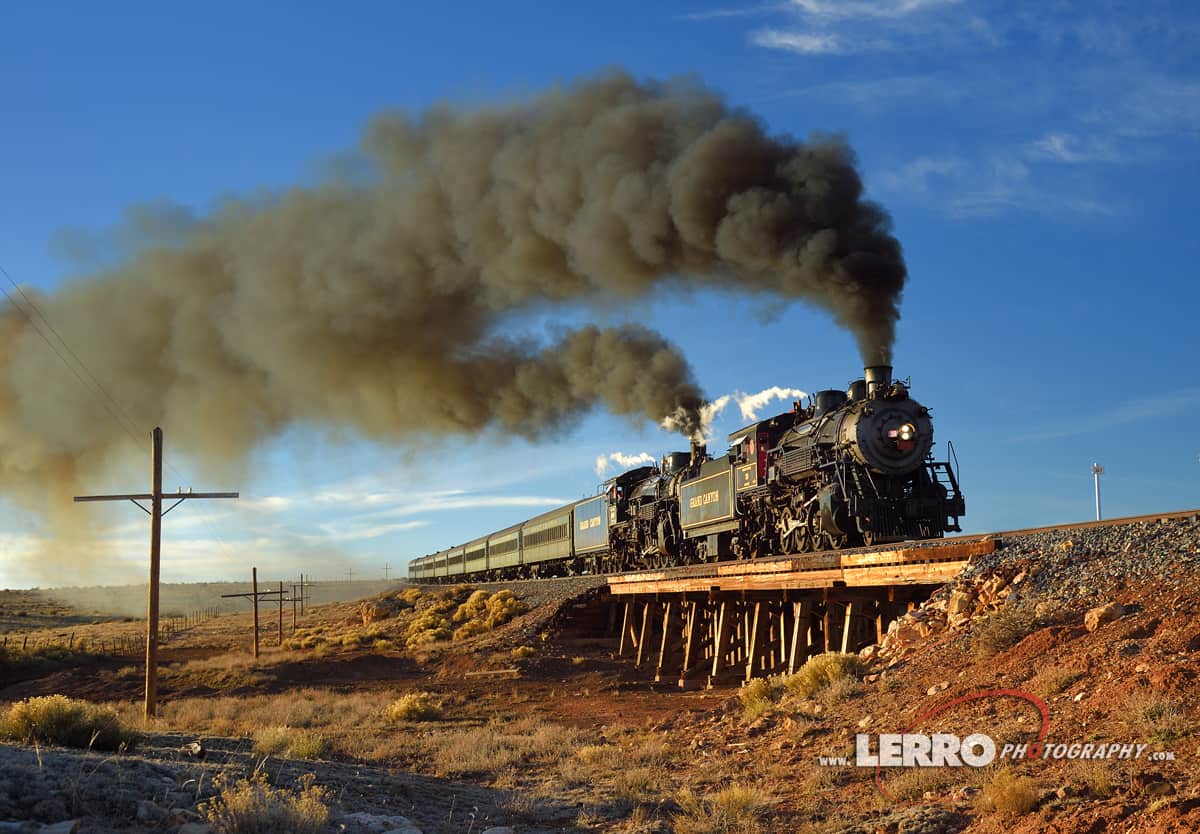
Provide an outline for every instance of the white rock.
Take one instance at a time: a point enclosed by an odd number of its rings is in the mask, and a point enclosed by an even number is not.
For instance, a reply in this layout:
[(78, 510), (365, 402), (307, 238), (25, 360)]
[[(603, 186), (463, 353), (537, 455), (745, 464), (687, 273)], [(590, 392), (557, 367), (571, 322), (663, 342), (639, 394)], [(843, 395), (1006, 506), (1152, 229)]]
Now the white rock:
[(421, 834), (407, 817), (396, 815), (380, 815), (363, 812), (355, 812), (344, 815), (343, 819), (354, 822), (361, 826), (382, 834), (391, 834), (396, 831), (401, 831), (405, 834)]
[(517, 834), (513, 828), (505, 826), (499, 826), (486, 829), (480, 834)]
[(42, 826), (39, 830), (39, 834), (75, 834), (81, 824), (81, 820), (75, 819)]
[(210, 824), (201, 822), (189, 822), (176, 829), (176, 834), (212, 834), (213, 828)]

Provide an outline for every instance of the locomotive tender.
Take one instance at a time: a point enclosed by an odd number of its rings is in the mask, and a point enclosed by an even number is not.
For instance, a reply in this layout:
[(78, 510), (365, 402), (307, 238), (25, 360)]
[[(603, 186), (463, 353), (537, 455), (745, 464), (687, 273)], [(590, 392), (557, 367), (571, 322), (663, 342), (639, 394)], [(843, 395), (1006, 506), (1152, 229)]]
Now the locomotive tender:
[(910, 397), (908, 384), (893, 380), (891, 366), (871, 366), (845, 390), (817, 391), (806, 408), (798, 401), (791, 410), (730, 433), (728, 453), (713, 459), (702, 445), (663, 456), (660, 465), (635, 468), (606, 480), (600, 493), (459, 546), (413, 560), (409, 566), (409, 579), (422, 582), (497, 579), (609, 572), (699, 562), (834, 549), (910, 539), (936, 538), (957, 530), (966, 506), (951, 461), (932, 459), (933, 429), (929, 410)]

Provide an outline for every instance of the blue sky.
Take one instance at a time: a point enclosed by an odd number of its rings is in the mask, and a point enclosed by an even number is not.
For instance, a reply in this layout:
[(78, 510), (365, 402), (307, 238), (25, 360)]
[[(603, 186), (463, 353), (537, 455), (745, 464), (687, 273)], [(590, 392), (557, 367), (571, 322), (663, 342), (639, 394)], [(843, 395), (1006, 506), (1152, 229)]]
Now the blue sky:
[[(910, 268), (896, 347), (896, 371), (933, 410), (938, 441), (954, 440), (968, 504), (967, 530), (982, 531), (1085, 518), (1092, 513), (1090, 463), (1103, 462), (1105, 514), (1130, 514), (1200, 506), (1200, 444), (1193, 425), (1200, 402), (1197, 356), (1200, 158), (1200, 14), (1186, 3), (990, 3), (943, 0), (716, 3), (493, 4), (355, 4), (353, 14), (317, 4), (106, 4), (102, 7), (12, 6), (3, 12), (7, 46), (1, 55), (0, 264), (18, 282), (49, 291), (94, 269), (108, 254), (105, 242), (132, 206), (172, 203), (203, 213), (225, 194), (253, 195), (312, 180), (347, 163), (368, 117), (386, 108), (418, 111), (441, 100), (468, 105), (524, 99), (550, 87), (618, 66), (642, 79), (692, 74), (779, 133), (838, 132), (857, 150), (869, 195), (890, 210)], [(595, 412), (564, 434), (533, 444), (489, 433), (428, 448), (378, 447), (335, 428), (294, 427), (236, 468), (215, 472), (169, 443), (167, 485), (243, 491), (237, 506), (185, 505), (167, 519), (163, 576), (168, 580), (239, 578), (255, 563), (261, 575), (380, 576), (419, 555), (595, 491), (597, 455), (667, 452), (680, 441), (657, 427)], [(767, 389), (840, 387), (860, 373), (855, 343), (820, 311), (711, 294), (674, 293), (611, 316), (654, 326), (683, 348), (709, 397)], [(96, 517), (111, 521), (111, 552), (69, 576), (47, 576), (27, 557), (45, 528), (11, 506), (0, 517), (0, 586), (135, 580), (144, 574), (146, 522), (132, 506), (108, 505)], [(130, 445), (128, 461), (94, 491), (143, 489), (144, 451)], [(717, 438), (743, 422), (733, 403), (715, 419)]]

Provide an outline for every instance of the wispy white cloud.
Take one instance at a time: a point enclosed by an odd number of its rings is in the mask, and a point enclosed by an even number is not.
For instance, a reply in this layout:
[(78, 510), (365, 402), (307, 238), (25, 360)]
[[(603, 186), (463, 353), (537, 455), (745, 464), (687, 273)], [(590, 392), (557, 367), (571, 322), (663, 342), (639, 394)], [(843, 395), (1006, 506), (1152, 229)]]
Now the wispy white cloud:
[(1012, 211), (1049, 215), (1113, 216), (1121, 212), (1121, 206), (1102, 199), (1053, 189), (1040, 183), (1033, 174), (1027, 161), (1027, 149), (1020, 148), (992, 153), (990, 157), (972, 162), (956, 155), (920, 156), (880, 175), (879, 180), (883, 189), (898, 196), (927, 203), (950, 216), (965, 218), (990, 216)]
[(932, 75), (903, 75), (869, 79), (838, 80), (789, 89), (777, 95), (781, 98), (810, 98), (839, 103), (848, 103), (865, 112), (876, 113), (897, 109), (911, 109), (915, 104), (924, 103), (939, 107), (959, 103), (969, 96), (968, 91), (959, 80), (953, 80)]
[(758, 46), (802, 54), (838, 54), (849, 51), (836, 35), (829, 33), (788, 32), (771, 28), (763, 28), (751, 34), (751, 42)]
[(885, 188), (894, 192), (924, 195), (929, 194), (939, 183), (944, 184), (959, 177), (965, 166), (963, 160), (954, 155), (942, 156), (923, 156), (915, 158), (898, 167), (883, 172), (880, 177), (882, 183)]
[(1116, 162), (1119, 158), (1113, 142), (1109, 139), (1095, 136), (1081, 137), (1066, 132), (1052, 132), (1046, 134), (1028, 145), (1028, 156), (1034, 160), (1073, 164), (1097, 162)]
[(243, 497), (237, 501), (237, 508), (258, 512), (269, 513), (283, 512), (293, 507), (294, 499), (283, 496), (262, 496), (254, 498)]
[(878, 0), (874, 2), (840, 2), (840, 0), (791, 0), (791, 5), (804, 14), (819, 18), (829, 19), (866, 18), (889, 19), (899, 19), (941, 7), (954, 6), (959, 4), (961, 0)]
[(495, 495), (461, 492), (398, 497), (392, 506), (362, 514), (359, 518), (401, 517), (432, 512), (472, 509), (518, 507), (534, 508), (559, 506), (569, 503), (567, 499), (551, 496), (523, 495)]
[(777, 12), (787, 8), (787, 2), (779, 2), (737, 7), (724, 7), (684, 14), (677, 19), (699, 22), (714, 20), (755, 16), (770, 12)]
[(1087, 417), (1073, 418), (1061, 424), (1027, 434), (1018, 439), (1033, 441), (1053, 440), (1192, 413), (1200, 403), (1200, 388), (1193, 387), (1138, 399), (1125, 401)]
[(324, 542), (337, 543), (375, 538), (394, 533), (426, 526), (430, 523), (425, 520), (415, 520), (391, 523), (365, 523), (357, 518), (320, 524), (321, 535), (304, 535), (299, 538), (312, 542)]

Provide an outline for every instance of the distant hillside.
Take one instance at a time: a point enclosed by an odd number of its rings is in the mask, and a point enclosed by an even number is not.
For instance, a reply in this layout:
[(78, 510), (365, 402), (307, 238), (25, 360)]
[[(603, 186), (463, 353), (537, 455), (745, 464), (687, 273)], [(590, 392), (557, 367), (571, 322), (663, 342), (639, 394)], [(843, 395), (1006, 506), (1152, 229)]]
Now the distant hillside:
[[(33, 592), (79, 611), (115, 616), (142, 618), (146, 617), (147, 585), (126, 585), (39, 589)], [(206, 608), (215, 608), (219, 611), (231, 613), (250, 610), (250, 599), (223, 599), (222, 594), (250, 592), (251, 582), (247, 580), (242, 582), (187, 583), (165, 583), (160, 586), (160, 609), (163, 616), (179, 615)], [(307, 600), (313, 605), (357, 599), (380, 593), (403, 584), (402, 580), (366, 580), (314, 582), (307, 588)], [(260, 577), (259, 591), (278, 589), (279, 579)], [(284, 580), (284, 591), (290, 594), (292, 580)]]

